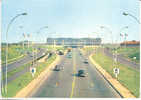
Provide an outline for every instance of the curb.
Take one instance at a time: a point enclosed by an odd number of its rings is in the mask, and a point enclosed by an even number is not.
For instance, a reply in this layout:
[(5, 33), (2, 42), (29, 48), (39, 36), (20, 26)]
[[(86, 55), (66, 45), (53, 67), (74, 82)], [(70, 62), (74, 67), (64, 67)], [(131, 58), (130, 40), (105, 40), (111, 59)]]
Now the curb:
[(34, 91), (32, 90), (36, 91), (41, 85), (49, 76), (52, 72), (53, 71), (50, 71), (52, 67), (53, 67), (60, 61), (60, 57), (58, 55), (56, 59), (53, 63), (52, 63), (42, 72), (41, 73), (38, 77), (34, 79), (25, 87), (19, 91), (16, 95), (16, 96), (13, 97), (16, 98), (24, 98), (30, 96), (28, 95), (32, 95), (30, 94)]
[(93, 58), (91, 57), (93, 56), (92, 53), (89, 57), (89, 58), (92, 63), (93, 64), (94, 64), (96, 68), (108, 82), (109, 84), (110, 82), (110, 84), (116, 91), (121, 97), (126, 98), (137, 98), (132, 94), (131, 93), (131, 92), (120, 83), (118, 82), (120, 81), (118, 81), (114, 78), (107, 72), (98, 64), (97, 64)]

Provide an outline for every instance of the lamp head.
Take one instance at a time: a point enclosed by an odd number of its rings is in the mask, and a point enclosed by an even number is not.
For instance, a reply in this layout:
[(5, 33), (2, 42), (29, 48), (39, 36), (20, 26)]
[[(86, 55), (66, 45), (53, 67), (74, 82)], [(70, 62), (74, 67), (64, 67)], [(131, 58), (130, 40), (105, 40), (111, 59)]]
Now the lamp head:
[(128, 28), (128, 26), (124, 27), (127, 28)]
[(27, 13), (22, 13), (22, 15), (27, 15)]
[(100, 26), (101, 29), (105, 28), (103, 27), (105, 26)]
[(48, 26), (45, 26), (45, 28), (48, 28)]
[(129, 13), (123, 12), (123, 15), (127, 16), (128, 14)]

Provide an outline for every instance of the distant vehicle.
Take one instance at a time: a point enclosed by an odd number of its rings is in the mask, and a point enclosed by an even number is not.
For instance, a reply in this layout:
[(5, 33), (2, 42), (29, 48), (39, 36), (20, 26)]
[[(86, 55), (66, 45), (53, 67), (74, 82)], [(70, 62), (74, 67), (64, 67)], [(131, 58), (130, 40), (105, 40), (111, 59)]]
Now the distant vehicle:
[(47, 54), (43, 52), (42, 55), (43, 55)]
[(87, 73), (83, 70), (79, 70), (78, 72), (78, 76), (81, 77), (86, 77), (87, 75)]
[(88, 59), (85, 59), (84, 62), (86, 64), (88, 64)]
[(38, 50), (41, 50), (41, 48), (38, 48)]
[(59, 65), (56, 65), (54, 69), (54, 71), (60, 71), (60, 69)]
[(71, 52), (71, 48), (68, 48), (68, 52)]
[(72, 56), (70, 55), (68, 55), (67, 58), (72, 58)]
[(28, 55), (31, 57), (33, 57), (33, 54), (31, 52), (27, 52), (27, 56)]
[(59, 56), (60, 55), (64, 55), (65, 54), (61, 51), (58, 51)]

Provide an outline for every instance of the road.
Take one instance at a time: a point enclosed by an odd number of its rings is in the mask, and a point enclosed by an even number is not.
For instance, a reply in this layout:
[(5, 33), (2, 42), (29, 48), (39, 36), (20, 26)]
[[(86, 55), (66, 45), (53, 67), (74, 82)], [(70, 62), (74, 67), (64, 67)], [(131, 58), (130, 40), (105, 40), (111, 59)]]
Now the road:
[[(30, 55), (28, 55), (23, 58), (19, 60), (12, 63), (8, 64), (7, 69), (7, 71), (10, 71), (23, 65), (27, 63), (28, 63), (28, 62), (33, 60), (33, 57)], [(37, 57), (37, 58), (41, 57), (45, 51), (46, 50), (42, 49), (38, 52)], [(2, 65), (2, 69), (4, 73), (6, 70), (6, 65), (4, 65), (6, 64)]]
[[(10, 64), (8, 64), (7, 69), (8, 72), (13, 70), (14, 69), (22, 66), (23, 65), (28, 63), (29, 62), (33, 61), (33, 57), (30, 55), (28, 55), (23, 58)], [(8, 83), (13, 80), (15, 79), (26, 72), (30, 70), (29, 69), (27, 66), (23, 71), (19, 72), (18, 71), (15, 75), (11, 76), (7, 79)], [(40, 49), (40, 50), (37, 54), (37, 58), (39, 58), (45, 54), (42, 54), (46, 52), (45, 49)], [(2, 70), (4, 76), (6, 72), (6, 65), (4, 65), (6, 64), (2, 65)], [(3, 84), (6, 82), (4, 81), (3, 80), (4, 83)]]
[[(89, 61), (89, 64), (85, 64), (84, 61), (85, 57), (82, 55), (80, 55), (80, 51), (79, 50), (74, 48), (72, 52), (72, 58), (67, 58), (67, 56), (64, 56), (64, 59), (58, 64), (64, 68), (64, 69), (60, 71), (53, 71), (53, 73), (43, 82), (39, 88), (34, 90), (29, 96), (30, 97), (54, 97), (52, 98), (58, 97), (77, 98), (86, 97), (91, 98), (89, 97), (100, 98), (120, 98), (119, 94), (115, 91), (103, 77)], [(77, 75), (77, 71), (80, 69), (84, 69), (88, 74), (88, 76), (86, 77), (78, 77)]]
[[(140, 64), (136, 64), (136, 63), (128, 60), (124, 57), (120, 55), (117, 55), (117, 61), (121, 63), (121, 64), (128, 65), (126, 66), (131, 67), (139, 70), (140, 68)], [(104, 53), (107, 54), (105, 55), (110, 57), (113, 58), (112, 52), (109, 50), (105, 48), (104, 51)]]

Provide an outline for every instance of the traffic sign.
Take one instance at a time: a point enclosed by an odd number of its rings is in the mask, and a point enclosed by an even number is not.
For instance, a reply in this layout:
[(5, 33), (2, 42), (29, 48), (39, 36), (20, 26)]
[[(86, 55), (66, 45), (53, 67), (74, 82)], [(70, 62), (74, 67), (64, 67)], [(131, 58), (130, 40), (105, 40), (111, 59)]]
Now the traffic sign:
[(31, 67), (30, 70), (31, 73), (34, 78), (34, 74), (36, 73), (36, 68), (35, 67)]
[(119, 68), (114, 68), (113, 70), (116, 77), (117, 79), (117, 75), (119, 74)]

